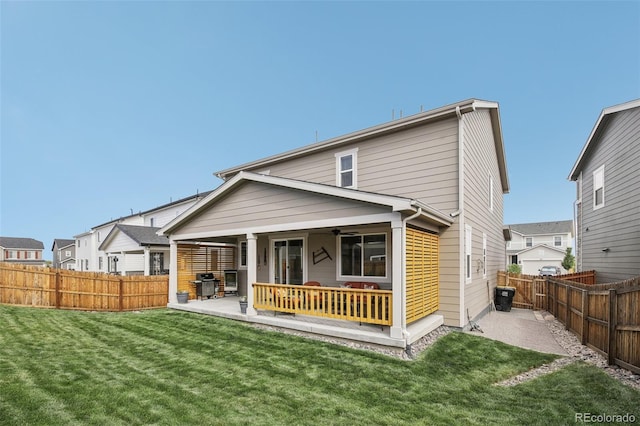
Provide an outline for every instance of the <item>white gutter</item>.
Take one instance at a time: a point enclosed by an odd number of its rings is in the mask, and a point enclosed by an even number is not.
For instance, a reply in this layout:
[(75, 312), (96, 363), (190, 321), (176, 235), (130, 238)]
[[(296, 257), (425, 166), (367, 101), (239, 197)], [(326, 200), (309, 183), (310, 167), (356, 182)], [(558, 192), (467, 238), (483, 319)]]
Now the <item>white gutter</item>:
[(402, 332), (405, 339), (409, 337), (406, 327), (406, 226), (407, 222), (416, 218), (422, 215), (422, 207), (418, 207), (417, 212), (412, 215), (407, 217), (402, 220), (402, 249), (401, 258), (402, 272), (401, 295), (401, 305), (404, 311), (401, 316), (402, 319), (401, 324)]

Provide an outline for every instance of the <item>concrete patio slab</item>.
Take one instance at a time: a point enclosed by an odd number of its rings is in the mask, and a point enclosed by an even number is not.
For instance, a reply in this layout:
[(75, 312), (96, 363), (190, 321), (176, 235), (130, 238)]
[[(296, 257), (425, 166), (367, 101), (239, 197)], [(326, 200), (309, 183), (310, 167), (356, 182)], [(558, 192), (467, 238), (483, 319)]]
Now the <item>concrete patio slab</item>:
[(483, 317), (476, 321), (482, 331), (465, 331), (468, 333), (477, 335), (512, 345), (541, 352), (568, 356), (568, 354), (556, 341), (546, 323), (545, 316), (542, 312), (534, 311), (526, 309), (517, 309), (513, 308), (510, 312), (496, 311), (491, 311)]

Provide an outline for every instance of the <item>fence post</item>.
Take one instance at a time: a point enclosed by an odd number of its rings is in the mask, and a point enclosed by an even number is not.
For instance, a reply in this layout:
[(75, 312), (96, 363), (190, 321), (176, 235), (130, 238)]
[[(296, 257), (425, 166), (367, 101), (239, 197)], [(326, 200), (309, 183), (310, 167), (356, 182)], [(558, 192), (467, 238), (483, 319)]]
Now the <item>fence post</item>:
[(60, 284), (61, 279), (59, 271), (56, 271), (55, 276), (55, 307), (56, 309), (60, 309), (60, 301), (61, 297), (60, 290)]
[(581, 308), (582, 316), (582, 323), (581, 344), (586, 345), (588, 338), (588, 291), (584, 289), (582, 291), (582, 310)]
[(565, 287), (565, 326), (566, 330), (569, 330), (569, 323), (570, 319), (569, 310), (569, 301), (570, 289), (568, 284), (566, 284)]
[(119, 278), (119, 311), (123, 311), (123, 279), (121, 278)]
[(531, 288), (531, 294), (532, 306), (532, 310), (536, 310), (537, 305), (536, 302), (536, 290), (537, 280), (535, 277), (532, 281)]
[(616, 338), (617, 316), (617, 297), (616, 288), (609, 289), (609, 321), (608, 356), (608, 365), (614, 365), (617, 354), (616, 347)]

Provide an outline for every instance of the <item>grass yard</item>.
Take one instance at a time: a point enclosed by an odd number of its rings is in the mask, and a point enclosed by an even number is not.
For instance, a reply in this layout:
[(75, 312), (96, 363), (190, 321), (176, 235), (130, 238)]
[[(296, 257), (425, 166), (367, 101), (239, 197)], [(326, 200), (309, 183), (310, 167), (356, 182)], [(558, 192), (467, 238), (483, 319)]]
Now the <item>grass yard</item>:
[(497, 387), (492, 384), (552, 360), (555, 356), (521, 349), (472, 335), (453, 332), (440, 340), (414, 361), (408, 362), (373, 353), (261, 330), (230, 320), (162, 309), (137, 313), (92, 313), (0, 306), (0, 424), (32, 425), (203, 424), (329, 425), (468, 424), (534, 424), (555, 425), (574, 423), (575, 413), (622, 415), (630, 412), (640, 422), (640, 393), (615, 381), (595, 367), (579, 363), (512, 388)]

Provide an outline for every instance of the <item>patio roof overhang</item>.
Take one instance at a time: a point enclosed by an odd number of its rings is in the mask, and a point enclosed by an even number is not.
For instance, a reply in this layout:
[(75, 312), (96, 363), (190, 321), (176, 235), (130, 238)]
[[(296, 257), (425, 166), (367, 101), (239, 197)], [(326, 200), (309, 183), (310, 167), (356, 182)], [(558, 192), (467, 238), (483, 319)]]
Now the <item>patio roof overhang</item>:
[[(351, 201), (363, 204), (379, 206), (385, 208), (380, 213), (348, 216), (339, 218), (339, 226), (359, 225), (367, 223), (373, 223), (392, 222), (406, 216), (415, 216), (414, 219), (421, 220), (437, 227), (448, 227), (453, 224), (454, 218), (418, 200), (408, 198), (370, 192), (286, 178), (265, 175), (242, 171), (224, 183), (205, 198), (158, 231), (158, 235), (171, 236), (189, 223), (197, 219), (200, 214), (210, 209), (216, 204), (248, 182), (254, 182), (272, 186)], [(313, 220), (305, 219), (298, 222), (284, 221), (266, 226), (255, 225), (249, 226), (230, 226), (222, 230), (209, 230), (204, 233), (189, 233), (180, 235), (177, 239), (182, 240), (206, 237), (219, 237), (244, 234), (248, 232), (258, 233), (267, 232), (278, 232), (296, 229), (319, 228), (336, 226), (338, 219), (332, 218), (314, 218)]]

